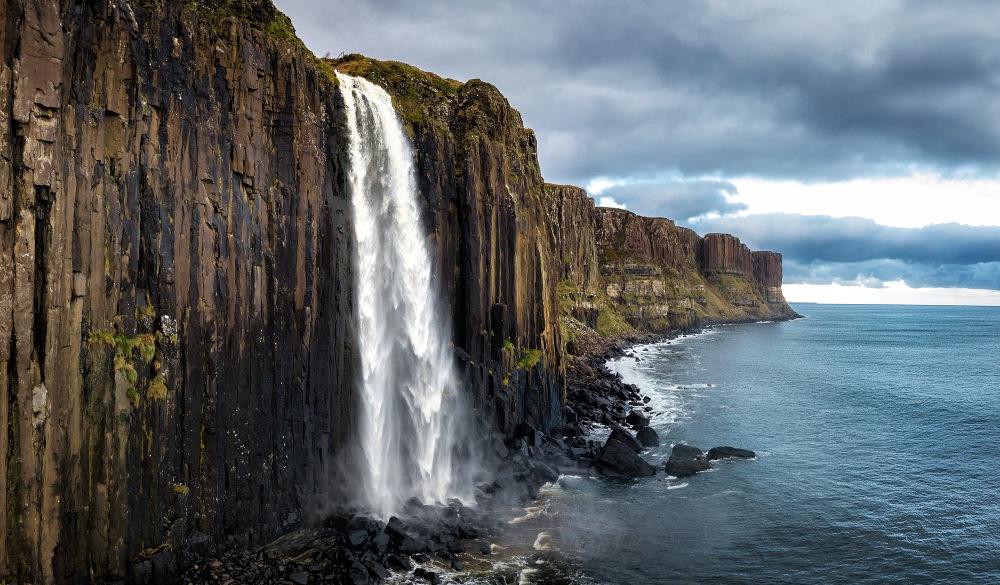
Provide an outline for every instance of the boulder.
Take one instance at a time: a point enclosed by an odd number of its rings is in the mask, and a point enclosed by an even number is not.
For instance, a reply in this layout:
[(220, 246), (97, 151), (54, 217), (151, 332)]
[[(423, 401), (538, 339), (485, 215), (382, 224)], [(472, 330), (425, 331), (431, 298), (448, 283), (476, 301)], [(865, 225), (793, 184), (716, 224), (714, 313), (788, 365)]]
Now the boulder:
[(595, 465), (596, 470), (602, 475), (610, 477), (639, 477), (655, 475), (655, 467), (643, 460), (631, 446), (611, 436), (598, 455)]
[(655, 447), (660, 445), (659, 439), (657, 433), (650, 426), (646, 426), (639, 429), (636, 434), (636, 439), (645, 447)]
[(679, 478), (683, 478), (692, 476), (699, 472), (708, 470), (712, 468), (710, 462), (704, 459), (688, 460), (682, 460), (671, 457), (665, 464), (665, 470), (667, 474)]
[(675, 477), (682, 478), (692, 476), (699, 472), (711, 469), (711, 464), (705, 459), (703, 451), (699, 448), (688, 445), (678, 444), (672, 448), (671, 455), (665, 465), (665, 470), (667, 474)]
[(646, 427), (649, 425), (649, 418), (640, 412), (632, 409), (626, 417), (626, 422), (634, 428), (638, 429)]
[(692, 460), (702, 458), (704, 458), (704, 452), (699, 448), (693, 446), (682, 444), (678, 444), (673, 446), (670, 457), (671, 459), (688, 460)]
[(616, 424), (612, 424), (612, 433), (609, 435), (608, 442), (615, 441), (621, 442), (636, 453), (642, 452), (643, 448), (642, 443), (626, 429), (620, 425)]
[(755, 458), (755, 453), (752, 451), (744, 449), (725, 446), (711, 448), (705, 458), (709, 460), (715, 460), (729, 458), (742, 458), (746, 459)]

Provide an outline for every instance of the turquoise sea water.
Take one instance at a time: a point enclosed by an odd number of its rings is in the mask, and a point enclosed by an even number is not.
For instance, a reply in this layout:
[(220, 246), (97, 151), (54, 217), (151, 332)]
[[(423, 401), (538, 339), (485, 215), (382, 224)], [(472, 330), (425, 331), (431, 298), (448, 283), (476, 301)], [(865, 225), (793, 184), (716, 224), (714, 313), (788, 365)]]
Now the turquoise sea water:
[(530, 529), (546, 532), (571, 568), (542, 570), (523, 580), (536, 582), (643, 583), (1000, 583), (1000, 308), (796, 305), (804, 320), (719, 327), (710, 332), (636, 350), (639, 361), (627, 357), (612, 364), (626, 379), (639, 385), (661, 413), (652, 422), (665, 445), (644, 455), (657, 465), (667, 457), (671, 443), (682, 442), (705, 448), (724, 444), (756, 450), (757, 460), (722, 462), (717, 470), (683, 480), (657, 478), (623, 481), (565, 478), (548, 494), (547, 511)]

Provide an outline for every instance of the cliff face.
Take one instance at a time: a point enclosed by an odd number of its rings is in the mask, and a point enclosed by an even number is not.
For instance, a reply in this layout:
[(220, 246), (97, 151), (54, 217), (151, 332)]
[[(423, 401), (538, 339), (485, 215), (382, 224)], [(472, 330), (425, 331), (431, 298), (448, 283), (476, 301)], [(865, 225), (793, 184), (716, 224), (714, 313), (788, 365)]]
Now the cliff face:
[[(668, 333), (712, 323), (791, 318), (796, 315), (787, 305), (781, 292), (781, 255), (770, 252), (752, 252), (735, 237), (727, 234), (710, 234), (702, 238), (690, 229), (678, 227), (669, 219), (643, 217), (621, 209), (596, 208), (583, 190), (551, 185), (548, 190), (556, 206), (553, 219), (563, 255), (564, 301), (571, 316), (606, 336), (626, 336), (638, 333)], [(576, 243), (582, 240), (592, 241), (591, 245), (581, 246)]]
[(0, 30), (0, 390), (0, 452), (5, 457), (0, 492), (0, 574), (38, 583), (84, 581), (106, 575), (130, 575), (139, 582), (170, 564), (172, 556), (227, 542), (254, 542), (274, 534), (327, 495), (333, 454), (347, 432), (352, 371), (350, 323), (352, 282), (346, 207), (339, 184), (342, 165), (332, 84), (313, 67), (305, 50), (238, 21), (207, 17), (177, 4), (11, 0), (0, 5), (5, 25)]

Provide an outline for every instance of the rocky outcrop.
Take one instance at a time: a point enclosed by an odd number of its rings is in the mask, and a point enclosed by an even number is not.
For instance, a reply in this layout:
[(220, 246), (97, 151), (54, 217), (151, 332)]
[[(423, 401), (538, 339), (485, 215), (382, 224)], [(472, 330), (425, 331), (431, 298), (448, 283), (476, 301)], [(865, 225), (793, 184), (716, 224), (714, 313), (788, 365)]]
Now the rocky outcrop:
[[(668, 219), (643, 217), (622, 209), (597, 208), (581, 189), (551, 185), (547, 190), (551, 198), (558, 242), (563, 245), (562, 277), (568, 281), (561, 286), (564, 313), (607, 337), (627, 337), (651, 333), (656, 334), (684, 331), (711, 323), (793, 318), (795, 314), (786, 303), (781, 292), (781, 255), (770, 252), (752, 252), (735, 237), (727, 234), (709, 234), (703, 238)], [(592, 234), (596, 244), (593, 248), (577, 244)], [(571, 326), (567, 336), (574, 343), (579, 335)], [(599, 267), (599, 278), (593, 277), (594, 267)]]

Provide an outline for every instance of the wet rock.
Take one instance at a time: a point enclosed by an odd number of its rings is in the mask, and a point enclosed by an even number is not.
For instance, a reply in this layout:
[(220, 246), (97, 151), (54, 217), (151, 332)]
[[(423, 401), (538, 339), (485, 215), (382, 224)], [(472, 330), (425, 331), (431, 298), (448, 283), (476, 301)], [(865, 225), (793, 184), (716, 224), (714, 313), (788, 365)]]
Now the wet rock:
[(390, 567), (400, 570), (408, 571), (412, 568), (412, 564), (408, 558), (403, 555), (394, 554), (387, 557), (387, 562)]
[(410, 537), (406, 537), (396, 547), (396, 551), (405, 554), (411, 554), (423, 552), (427, 551), (427, 546), (422, 542)]
[(702, 458), (704, 458), (704, 452), (699, 448), (693, 446), (682, 444), (678, 444), (673, 446), (670, 457), (680, 460), (692, 460)]
[(692, 476), (700, 472), (708, 470), (712, 468), (711, 463), (704, 459), (694, 460), (681, 460), (670, 458), (665, 464), (665, 472), (669, 475), (679, 478), (683, 478)]
[(612, 427), (612, 431), (608, 438), (608, 442), (617, 441), (622, 443), (636, 453), (640, 453), (643, 449), (642, 443), (626, 429), (620, 425), (614, 424)]
[(288, 575), (288, 579), (297, 584), (298, 585), (307, 585), (309, 581), (309, 578), (307, 574), (302, 572), (296, 572)]
[(653, 428), (648, 426), (646, 426), (639, 429), (636, 434), (636, 438), (643, 446), (648, 448), (652, 447), (656, 447), (660, 445), (659, 437)]
[(539, 462), (535, 464), (535, 473), (539, 480), (544, 483), (557, 481), (559, 477), (559, 473), (547, 464)]
[(706, 459), (711, 460), (716, 460), (728, 458), (742, 458), (746, 459), (755, 458), (755, 454), (753, 451), (744, 449), (725, 446), (715, 447), (709, 450)]
[(649, 426), (649, 418), (640, 412), (633, 410), (626, 416), (626, 422), (634, 428), (639, 429)]
[(425, 569), (421, 567), (414, 570), (414, 576), (424, 579), (428, 581), (433, 585), (436, 585), (440, 583), (440, 577), (436, 572)]
[(356, 530), (348, 533), (348, 541), (352, 547), (359, 548), (369, 539), (369, 535), (366, 531), (360, 530)]
[(703, 451), (699, 448), (688, 445), (677, 444), (672, 449), (671, 456), (665, 464), (665, 470), (667, 474), (675, 477), (682, 478), (693, 476), (697, 473), (711, 469), (711, 464), (704, 457)]
[(382, 564), (377, 561), (372, 560), (365, 562), (365, 566), (373, 577), (381, 580), (388, 579), (391, 575), (387, 569)]
[(656, 471), (654, 467), (641, 458), (632, 446), (611, 436), (601, 450), (595, 462), (595, 469), (602, 475), (609, 477), (634, 477), (653, 476)]
[(390, 539), (389, 535), (384, 532), (382, 532), (375, 537), (372, 542), (376, 550), (380, 556), (386, 555), (389, 549)]

